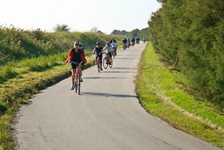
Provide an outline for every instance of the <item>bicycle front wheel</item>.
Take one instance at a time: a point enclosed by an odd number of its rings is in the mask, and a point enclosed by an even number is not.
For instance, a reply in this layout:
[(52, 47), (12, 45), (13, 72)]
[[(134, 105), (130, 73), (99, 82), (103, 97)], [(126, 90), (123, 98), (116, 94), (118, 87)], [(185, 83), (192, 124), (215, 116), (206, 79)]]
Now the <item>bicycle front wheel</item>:
[(81, 87), (80, 79), (80, 75), (78, 73), (78, 79), (77, 83), (78, 81), (77, 85), (77, 89), (78, 95), (80, 95)]
[(107, 59), (105, 57), (103, 60), (103, 66), (106, 70), (108, 66), (108, 64)]
[(100, 67), (98, 63), (97, 65), (98, 73), (100, 73)]

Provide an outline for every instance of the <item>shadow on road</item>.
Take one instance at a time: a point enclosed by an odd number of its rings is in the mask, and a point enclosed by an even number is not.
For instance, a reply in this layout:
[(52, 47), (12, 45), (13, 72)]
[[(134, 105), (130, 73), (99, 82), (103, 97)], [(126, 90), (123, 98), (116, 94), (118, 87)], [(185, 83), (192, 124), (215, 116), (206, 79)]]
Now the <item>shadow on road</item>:
[(132, 71), (133, 72), (129, 71), (106, 71), (101, 73), (137, 73), (137, 70), (136, 72)]
[(119, 67), (113, 67), (113, 69), (125, 69), (129, 70), (129, 69), (131, 70), (134, 69), (132, 70), (137, 69), (139, 68), (131, 68)]
[(131, 60), (136, 58), (132, 57), (122, 58), (118, 57), (120, 58), (114, 58), (117, 59), (126, 59)]
[(131, 78), (121, 77), (83, 77), (83, 79), (129, 79)]
[(96, 92), (84, 92), (80, 95), (89, 96), (94, 96), (109, 97), (124, 98), (137, 98), (137, 96), (135, 95), (119, 94), (106, 93)]

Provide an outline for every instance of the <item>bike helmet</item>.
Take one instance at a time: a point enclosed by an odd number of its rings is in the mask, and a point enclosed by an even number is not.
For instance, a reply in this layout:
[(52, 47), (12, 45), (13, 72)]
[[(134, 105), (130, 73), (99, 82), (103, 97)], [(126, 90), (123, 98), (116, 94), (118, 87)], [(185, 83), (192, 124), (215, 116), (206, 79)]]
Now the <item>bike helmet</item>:
[(100, 45), (100, 43), (98, 42), (96, 42), (96, 45)]
[(80, 42), (79, 41), (79, 45), (82, 46), (82, 43)]

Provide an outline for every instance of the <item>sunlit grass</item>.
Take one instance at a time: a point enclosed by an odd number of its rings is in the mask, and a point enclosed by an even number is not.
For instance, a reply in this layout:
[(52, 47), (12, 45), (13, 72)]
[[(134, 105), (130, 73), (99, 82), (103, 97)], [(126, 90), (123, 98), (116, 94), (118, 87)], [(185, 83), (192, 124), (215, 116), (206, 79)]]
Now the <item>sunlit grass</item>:
[(187, 87), (187, 81), (181, 73), (177, 71), (169, 69), (164, 62), (158, 61), (162, 58), (155, 53), (151, 44), (152, 43), (148, 43), (147, 49), (143, 52), (141, 64), (140, 62), (139, 67), (139, 74), (136, 81), (137, 85), (136, 90), (139, 96), (140, 102), (145, 109), (151, 114), (159, 117), (169, 123), (174, 127), (209, 142), (222, 148), (224, 148), (224, 116), (217, 110), (204, 101), (198, 101), (193, 93), (189, 94)]

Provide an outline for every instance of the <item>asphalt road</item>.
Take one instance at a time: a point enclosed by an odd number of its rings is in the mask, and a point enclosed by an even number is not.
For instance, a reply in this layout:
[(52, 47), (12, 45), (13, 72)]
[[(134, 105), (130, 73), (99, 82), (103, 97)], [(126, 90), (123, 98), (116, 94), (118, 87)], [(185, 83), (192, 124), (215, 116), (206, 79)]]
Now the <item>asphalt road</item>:
[(84, 81), (82, 84), (81, 95), (79, 96), (70, 90), (70, 78), (64, 80), (57, 84), (42, 91), (30, 100), (31, 105), (22, 106), (17, 116), (18, 122), (14, 125), (15, 131), (15, 136), (17, 143), (16, 150), (217, 150), (218, 148), (199, 139), (193, 137), (183, 132), (177, 130), (159, 119), (148, 114), (140, 105), (135, 92), (135, 86), (133, 82), (137, 73), (137, 65), (140, 60), (141, 54), (146, 45), (142, 43), (123, 51), (119, 51), (118, 56), (114, 61), (114, 65), (112, 69), (107, 69), (100, 73), (97, 72), (96, 66), (91, 67), (83, 72), (83, 77)]

